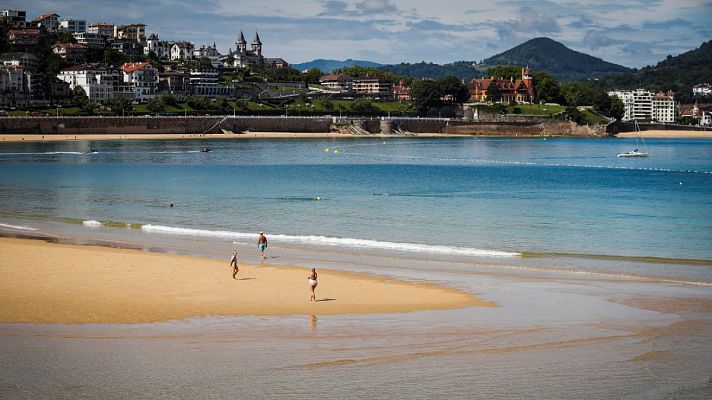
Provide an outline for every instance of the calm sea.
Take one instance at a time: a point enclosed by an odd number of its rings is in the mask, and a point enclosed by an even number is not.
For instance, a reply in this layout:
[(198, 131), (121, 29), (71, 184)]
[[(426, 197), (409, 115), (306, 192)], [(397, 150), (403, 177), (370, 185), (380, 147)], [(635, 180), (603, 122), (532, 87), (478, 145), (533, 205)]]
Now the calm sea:
[[(177, 141), (85, 141), (54, 143), (2, 143), (0, 153), (0, 228), (22, 227), (76, 236), (130, 239), (161, 244), (198, 237), (207, 242), (252, 245), (258, 231), (265, 231), (274, 246), (297, 251), (374, 253), (420, 258), (515, 263), (519, 260), (549, 257), (580, 257), (577, 267), (586, 267), (594, 259), (599, 269), (613, 258), (616, 264), (631, 262), (686, 263), (685, 259), (712, 261), (712, 140), (648, 139), (649, 159), (617, 158), (615, 154), (636, 145), (633, 139), (565, 139), (469, 138), (391, 138)], [(212, 149), (208, 154), (199, 151), (204, 145)]]

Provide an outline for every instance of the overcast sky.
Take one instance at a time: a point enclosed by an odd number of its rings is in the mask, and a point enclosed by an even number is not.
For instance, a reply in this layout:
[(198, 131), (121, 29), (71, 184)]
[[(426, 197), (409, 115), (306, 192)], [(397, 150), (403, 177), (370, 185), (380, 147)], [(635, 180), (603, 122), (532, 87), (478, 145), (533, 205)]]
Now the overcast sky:
[(257, 30), (263, 43), (263, 54), (268, 57), (281, 57), (292, 64), (320, 58), (341, 60), (351, 58), (390, 64), (404, 62), (425, 62), (445, 63), (462, 60), (480, 60), (501, 52), (532, 38), (545, 36), (561, 42), (572, 49), (629, 67), (641, 67), (698, 47), (704, 41), (712, 39), (712, 0), (598, 0), (500, 1), (454, 0), (277, 0), (245, 1), (215, 0), (155, 0), (147, 1), (125, 0), (2, 0), (2, 8), (26, 10), (29, 19), (46, 12), (55, 12), (63, 18), (86, 19), (88, 23), (106, 21), (121, 24), (141, 22), (147, 25), (147, 34), (155, 32), (164, 40), (189, 40), (198, 45), (216, 43), (222, 54), (232, 47), (241, 29), (249, 43)]

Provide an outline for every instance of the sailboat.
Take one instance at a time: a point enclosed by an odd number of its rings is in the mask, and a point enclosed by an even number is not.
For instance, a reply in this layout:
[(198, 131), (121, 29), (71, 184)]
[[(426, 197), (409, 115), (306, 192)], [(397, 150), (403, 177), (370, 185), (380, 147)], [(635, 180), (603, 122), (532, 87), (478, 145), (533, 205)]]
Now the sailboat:
[[(640, 134), (640, 128), (636, 119), (634, 123), (636, 135), (636, 147), (634, 150), (622, 153), (618, 153), (616, 157), (627, 157), (632, 158), (649, 157), (649, 154), (647, 150), (647, 147), (643, 138)], [(640, 138), (644, 147), (645, 151), (638, 151), (638, 142)]]

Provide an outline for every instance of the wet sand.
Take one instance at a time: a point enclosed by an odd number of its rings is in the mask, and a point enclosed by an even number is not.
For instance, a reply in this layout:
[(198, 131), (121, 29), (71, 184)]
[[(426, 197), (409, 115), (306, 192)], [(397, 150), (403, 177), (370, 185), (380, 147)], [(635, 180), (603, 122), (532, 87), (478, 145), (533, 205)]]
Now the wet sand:
[(143, 252), (136, 250), (48, 243), (40, 240), (0, 238), (0, 323), (135, 323), (174, 320), (192, 317), (249, 315), (265, 316), (288, 315), (322, 315), (386, 313), (496, 305), (478, 299), (472, 294), (445, 287), (320, 269), (317, 302), (311, 302), (306, 269), (286, 266), (241, 264), (237, 279), (233, 281), (227, 253), (225, 261), (186, 256)]

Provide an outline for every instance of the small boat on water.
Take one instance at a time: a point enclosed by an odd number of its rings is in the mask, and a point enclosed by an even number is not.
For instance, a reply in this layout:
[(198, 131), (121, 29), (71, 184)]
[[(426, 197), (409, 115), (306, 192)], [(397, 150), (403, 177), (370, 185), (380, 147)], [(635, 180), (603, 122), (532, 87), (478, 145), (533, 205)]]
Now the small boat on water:
[(199, 151), (206, 153), (211, 151), (208, 147), (204, 147)]
[(617, 157), (649, 157), (649, 153), (645, 152), (641, 152), (636, 149), (634, 150), (623, 153), (619, 153), (618, 152)]
[(635, 131), (636, 137), (636, 147), (638, 144), (639, 139), (646, 150), (644, 151), (639, 151), (637, 147), (634, 150), (617, 154), (617, 157), (632, 158), (636, 158), (649, 157), (649, 154), (647, 150), (647, 146), (644, 140), (640, 134), (640, 128), (637, 121), (634, 121)]

